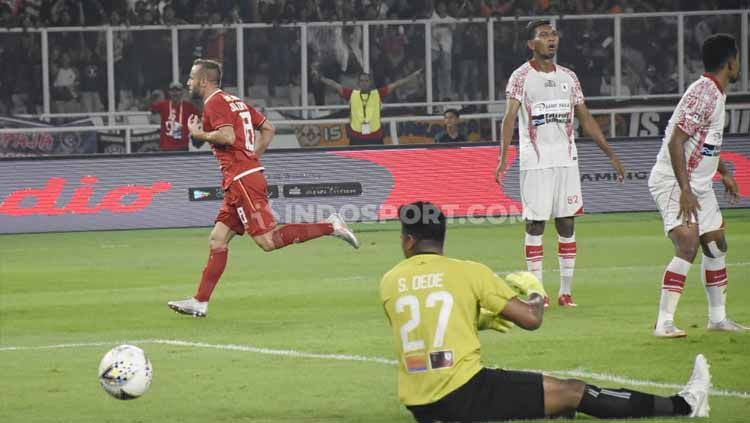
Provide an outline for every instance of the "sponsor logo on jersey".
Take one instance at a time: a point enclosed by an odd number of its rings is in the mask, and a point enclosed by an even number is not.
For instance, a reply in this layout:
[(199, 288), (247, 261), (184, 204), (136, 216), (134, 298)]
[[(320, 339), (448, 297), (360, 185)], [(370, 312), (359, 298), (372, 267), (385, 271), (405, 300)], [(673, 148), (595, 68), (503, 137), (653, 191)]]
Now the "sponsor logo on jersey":
[(418, 354), (412, 354), (404, 356), (404, 361), (406, 369), (409, 373), (423, 372), (428, 370), (427, 363), (427, 357), (423, 352)]
[(570, 118), (570, 100), (558, 100), (556, 101), (537, 102), (532, 105), (532, 110), (531, 121), (534, 126), (540, 126), (549, 123), (568, 123)]
[(716, 157), (720, 155), (720, 146), (716, 145), (704, 144), (703, 145), (701, 149), (701, 155), (703, 156), (712, 157)]
[(551, 80), (547, 80), (544, 85), (545, 88), (552, 88), (556, 87), (556, 83), (555, 81), (550, 79)]

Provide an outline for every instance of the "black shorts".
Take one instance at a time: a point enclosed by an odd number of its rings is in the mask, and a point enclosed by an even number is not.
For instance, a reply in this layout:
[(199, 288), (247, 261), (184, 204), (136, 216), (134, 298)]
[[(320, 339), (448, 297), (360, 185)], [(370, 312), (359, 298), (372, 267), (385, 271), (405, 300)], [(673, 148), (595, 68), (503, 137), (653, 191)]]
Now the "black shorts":
[(464, 385), (434, 403), (415, 406), (407, 406), (419, 423), (425, 423), (437, 421), (456, 421), (460, 422), (493, 421), (520, 419), (540, 419), (545, 417), (544, 404), (543, 375), (539, 373), (522, 372), (483, 368)]

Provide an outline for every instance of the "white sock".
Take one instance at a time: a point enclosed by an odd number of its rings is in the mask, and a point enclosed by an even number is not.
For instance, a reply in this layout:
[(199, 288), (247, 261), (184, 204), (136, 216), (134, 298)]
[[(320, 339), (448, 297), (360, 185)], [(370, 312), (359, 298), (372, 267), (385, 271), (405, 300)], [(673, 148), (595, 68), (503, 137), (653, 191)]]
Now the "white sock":
[(576, 257), (576, 248), (575, 233), (570, 237), (558, 236), (558, 254), (560, 274), (560, 282), (559, 297), (565, 294), (570, 295), (571, 293)]
[(659, 312), (657, 320), (657, 327), (659, 327), (666, 321), (673, 321), (675, 312), (685, 284), (686, 277), (691, 266), (690, 262), (675, 256), (668, 265), (663, 276)]
[(712, 323), (718, 323), (726, 318), (726, 312), (725, 308), (726, 298), (726, 292), (728, 281), (725, 262), (725, 255), (714, 259), (703, 254), (701, 269), (702, 280), (708, 298), (709, 320)]
[(543, 281), (542, 276), (543, 254), (543, 244), (541, 235), (531, 235), (527, 233), (525, 235), (525, 255), (527, 266), (527, 270), (536, 276), (539, 281)]

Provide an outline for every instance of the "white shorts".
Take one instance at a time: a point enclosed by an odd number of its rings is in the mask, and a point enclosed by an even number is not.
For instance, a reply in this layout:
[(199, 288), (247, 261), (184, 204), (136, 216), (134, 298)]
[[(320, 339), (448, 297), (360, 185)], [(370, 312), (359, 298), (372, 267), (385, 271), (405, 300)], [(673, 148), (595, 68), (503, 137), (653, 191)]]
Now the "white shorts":
[(578, 216), (583, 214), (583, 206), (579, 170), (577, 166), (559, 167), (540, 169), (524, 170), (520, 171), (521, 196), (523, 207), (523, 218), (527, 220), (540, 221), (546, 221), (552, 218)]
[[(683, 218), (678, 216), (680, 209), (680, 199), (681, 191), (677, 182), (676, 178), (652, 171), (647, 184), (661, 214), (664, 225), (664, 232), (668, 235), (671, 230), (683, 224)], [(693, 190), (699, 204), (698, 217), (697, 223), (700, 235), (722, 229), (723, 225), (723, 218), (713, 189), (699, 190)], [(695, 216), (691, 216), (690, 221), (695, 223)]]

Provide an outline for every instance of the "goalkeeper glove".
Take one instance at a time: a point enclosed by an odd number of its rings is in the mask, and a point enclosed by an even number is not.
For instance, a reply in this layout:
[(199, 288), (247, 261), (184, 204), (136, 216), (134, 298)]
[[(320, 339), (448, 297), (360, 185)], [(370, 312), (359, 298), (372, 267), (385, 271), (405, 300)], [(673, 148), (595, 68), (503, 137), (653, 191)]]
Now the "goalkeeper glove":
[(486, 330), (491, 329), (502, 333), (506, 333), (515, 325), (509, 321), (504, 319), (499, 315), (482, 308), (479, 315), (478, 322), (477, 326), (478, 330)]
[(505, 280), (516, 290), (521, 294), (529, 296), (534, 293), (538, 294), (543, 297), (548, 297), (541, 282), (530, 272), (514, 272), (505, 276)]

